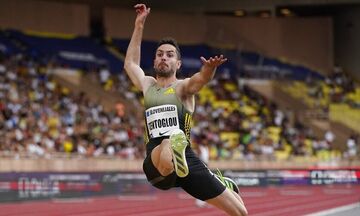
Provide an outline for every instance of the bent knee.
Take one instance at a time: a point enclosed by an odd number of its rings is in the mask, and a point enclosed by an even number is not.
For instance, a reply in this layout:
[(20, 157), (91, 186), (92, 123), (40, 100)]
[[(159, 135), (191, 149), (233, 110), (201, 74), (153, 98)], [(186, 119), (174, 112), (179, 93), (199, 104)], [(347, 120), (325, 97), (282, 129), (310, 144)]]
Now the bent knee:
[(248, 214), (248, 212), (246, 208), (244, 207), (246, 206), (235, 206), (237, 205), (233, 206), (231, 209), (230, 208), (228, 213), (231, 215), (238, 216), (247, 216)]
[(237, 211), (239, 213), (236, 215), (243, 216), (247, 216), (248, 214), (248, 212), (246, 208), (242, 206), (240, 207), (239, 207)]
[(170, 174), (174, 171), (174, 169), (172, 165), (164, 164), (165, 165), (160, 165), (158, 168), (158, 170), (162, 176), (166, 176)]
[(247, 209), (242, 209), (241, 212), (242, 212), (242, 216), (247, 216), (248, 214), (248, 213)]
[(235, 210), (234, 212), (233, 210), (231, 214), (230, 212), (230, 215), (235, 216), (247, 216), (248, 215), (247, 211), (239, 210)]

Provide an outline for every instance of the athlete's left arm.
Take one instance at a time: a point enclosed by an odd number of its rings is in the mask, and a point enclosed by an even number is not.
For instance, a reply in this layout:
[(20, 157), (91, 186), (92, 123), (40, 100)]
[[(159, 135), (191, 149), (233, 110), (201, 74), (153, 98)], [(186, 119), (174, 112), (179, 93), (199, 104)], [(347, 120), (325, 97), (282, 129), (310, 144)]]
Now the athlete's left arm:
[(211, 81), (215, 74), (217, 67), (227, 61), (227, 58), (226, 58), (225, 59), (223, 55), (212, 57), (211, 56), (208, 60), (203, 57), (200, 58), (202, 62), (203, 66), (201, 67), (200, 71), (196, 73), (191, 77), (186, 79), (181, 83), (183, 88), (182, 87), (182, 92), (186, 95), (193, 95), (200, 91), (202, 87), (206, 85), (207, 83)]

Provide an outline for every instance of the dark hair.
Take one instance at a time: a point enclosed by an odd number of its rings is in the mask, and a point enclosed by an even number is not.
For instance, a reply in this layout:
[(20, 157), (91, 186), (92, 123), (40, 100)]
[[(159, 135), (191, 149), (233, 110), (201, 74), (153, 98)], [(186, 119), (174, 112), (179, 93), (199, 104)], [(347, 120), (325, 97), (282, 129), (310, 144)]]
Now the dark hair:
[(181, 59), (181, 54), (180, 49), (177, 42), (174, 38), (168, 37), (161, 39), (158, 43), (157, 48), (164, 44), (169, 44), (175, 47), (176, 49), (176, 51), (178, 59)]

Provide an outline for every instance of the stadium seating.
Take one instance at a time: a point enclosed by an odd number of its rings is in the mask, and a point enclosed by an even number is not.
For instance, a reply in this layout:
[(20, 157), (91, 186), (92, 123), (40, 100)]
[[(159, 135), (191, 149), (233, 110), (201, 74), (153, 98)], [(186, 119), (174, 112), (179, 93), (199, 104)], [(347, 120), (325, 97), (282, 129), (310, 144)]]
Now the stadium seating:
[[(0, 149), (4, 151), (23, 151), (40, 156), (56, 151), (92, 156), (111, 155), (128, 158), (143, 157), (144, 153), (142, 134), (143, 126), (135, 123), (143, 121), (134, 116), (116, 116), (116, 110), (107, 113), (102, 110), (101, 105), (86, 100), (81, 96), (75, 95), (68, 89), (59, 86), (49, 73), (47, 66), (35, 66), (48, 61), (55, 61), (58, 65), (73, 68), (80, 68), (86, 72), (93, 67), (107, 66), (112, 75), (98, 84), (103, 85), (104, 91), (117, 92), (130, 102), (143, 101), (141, 93), (130, 84), (122, 71), (122, 60), (109, 52), (106, 45), (94, 42), (91, 38), (70, 36), (62, 37), (50, 37), (33, 33), (24, 33), (8, 29), (0, 34), (0, 44), (5, 44), (9, 54), (19, 52), (25, 54), (19, 59), (6, 58), (2, 65), (19, 65), (19, 69), (14, 71), (14, 76), (18, 78), (20, 83), (39, 83), (43, 86), (54, 86), (50, 88), (41, 88), (39, 93), (27, 84), (21, 88), (18, 82), (14, 82), (14, 95), (28, 96), (26, 103), (39, 105), (52, 110), (52, 114), (40, 112), (36, 115), (43, 115), (48, 119), (44, 123), (49, 128), (43, 134), (31, 133), (28, 141), (18, 137), (25, 132), (19, 131), (9, 134)], [(201, 65), (199, 57), (223, 53), (229, 58), (241, 59), (241, 66), (231, 61), (220, 67), (216, 79), (199, 92), (197, 109), (203, 110), (195, 115), (192, 137), (195, 146), (200, 142), (209, 143), (211, 159), (235, 159), (250, 160), (263, 157), (272, 160), (286, 160), (293, 157), (313, 157), (328, 160), (334, 157), (336, 150), (332, 151), (327, 144), (318, 144), (325, 141), (306, 135), (306, 129), (289, 124), (288, 116), (274, 104), (245, 85), (239, 85), (237, 70), (246, 74), (260, 72), (256, 76), (270, 78), (280, 77), (284, 78), (303, 79), (314, 72), (303, 67), (288, 64), (253, 53), (247, 52), (238, 53), (230, 49), (220, 49), (201, 44), (181, 45), (183, 63), (181, 72), (186, 76), (195, 72)], [(308, 95), (309, 89), (303, 82), (295, 81), (293, 86), (283, 88), (295, 97), (304, 98), (310, 104), (315, 105), (317, 101)], [(142, 66), (147, 70), (151, 70), (156, 42), (144, 41), (142, 48)], [(12, 121), (20, 116), (13, 112), (5, 122), (3, 133), (16, 128), (20, 123)], [(110, 43), (117, 48), (121, 56), (126, 52), (128, 41), (113, 39)], [(357, 91), (347, 96), (348, 100), (355, 103), (360, 99)], [(49, 100), (54, 102), (54, 108), (48, 105), (42, 94), (51, 96)], [(71, 107), (76, 105), (82, 108), (83, 112), (74, 112)], [(330, 92), (328, 86), (322, 83), (322, 92)], [(18, 139), (19, 146), (11, 146), (13, 139)], [(39, 136), (45, 140), (40, 142), (31, 140)], [(7, 104), (2, 104), (3, 109), (12, 111)], [(10, 80), (6, 78), (1, 81), (4, 86)], [(327, 104), (330, 98), (323, 98), (322, 103)], [(24, 117), (25, 124), (30, 119)], [(92, 119), (87, 122), (82, 122), (86, 119)], [(259, 69), (259, 61), (263, 62)], [(27, 112), (28, 117), (34, 115)], [(15, 106), (21, 105), (14, 101)], [(70, 104), (63, 104), (66, 100)], [(269, 73), (276, 75), (271, 77)]]
[(10, 38), (19, 42), (24, 47), (24, 51), (28, 55), (34, 58), (52, 60), (61, 65), (68, 65), (69, 67), (83, 69), (99, 68), (102, 66), (106, 66), (115, 73), (121, 72), (123, 67), (123, 62), (108, 51), (104, 45), (97, 43), (92, 39), (88, 37), (78, 37), (70, 35), (62, 36), (63, 35), (49, 37), (43, 34), (34, 32), (22, 32), (14, 30), (7, 30), (6, 33)]

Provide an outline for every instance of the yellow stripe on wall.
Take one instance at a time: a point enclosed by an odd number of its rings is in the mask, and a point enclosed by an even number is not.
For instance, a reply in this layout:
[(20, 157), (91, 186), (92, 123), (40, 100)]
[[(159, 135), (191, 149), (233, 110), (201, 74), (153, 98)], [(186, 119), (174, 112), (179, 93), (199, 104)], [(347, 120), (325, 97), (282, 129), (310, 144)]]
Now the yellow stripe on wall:
[(34, 36), (48, 38), (68, 39), (73, 39), (77, 37), (76, 35), (70, 34), (59, 33), (47, 32), (42, 32), (30, 30), (27, 30), (22, 33), (29, 35), (30, 36)]

